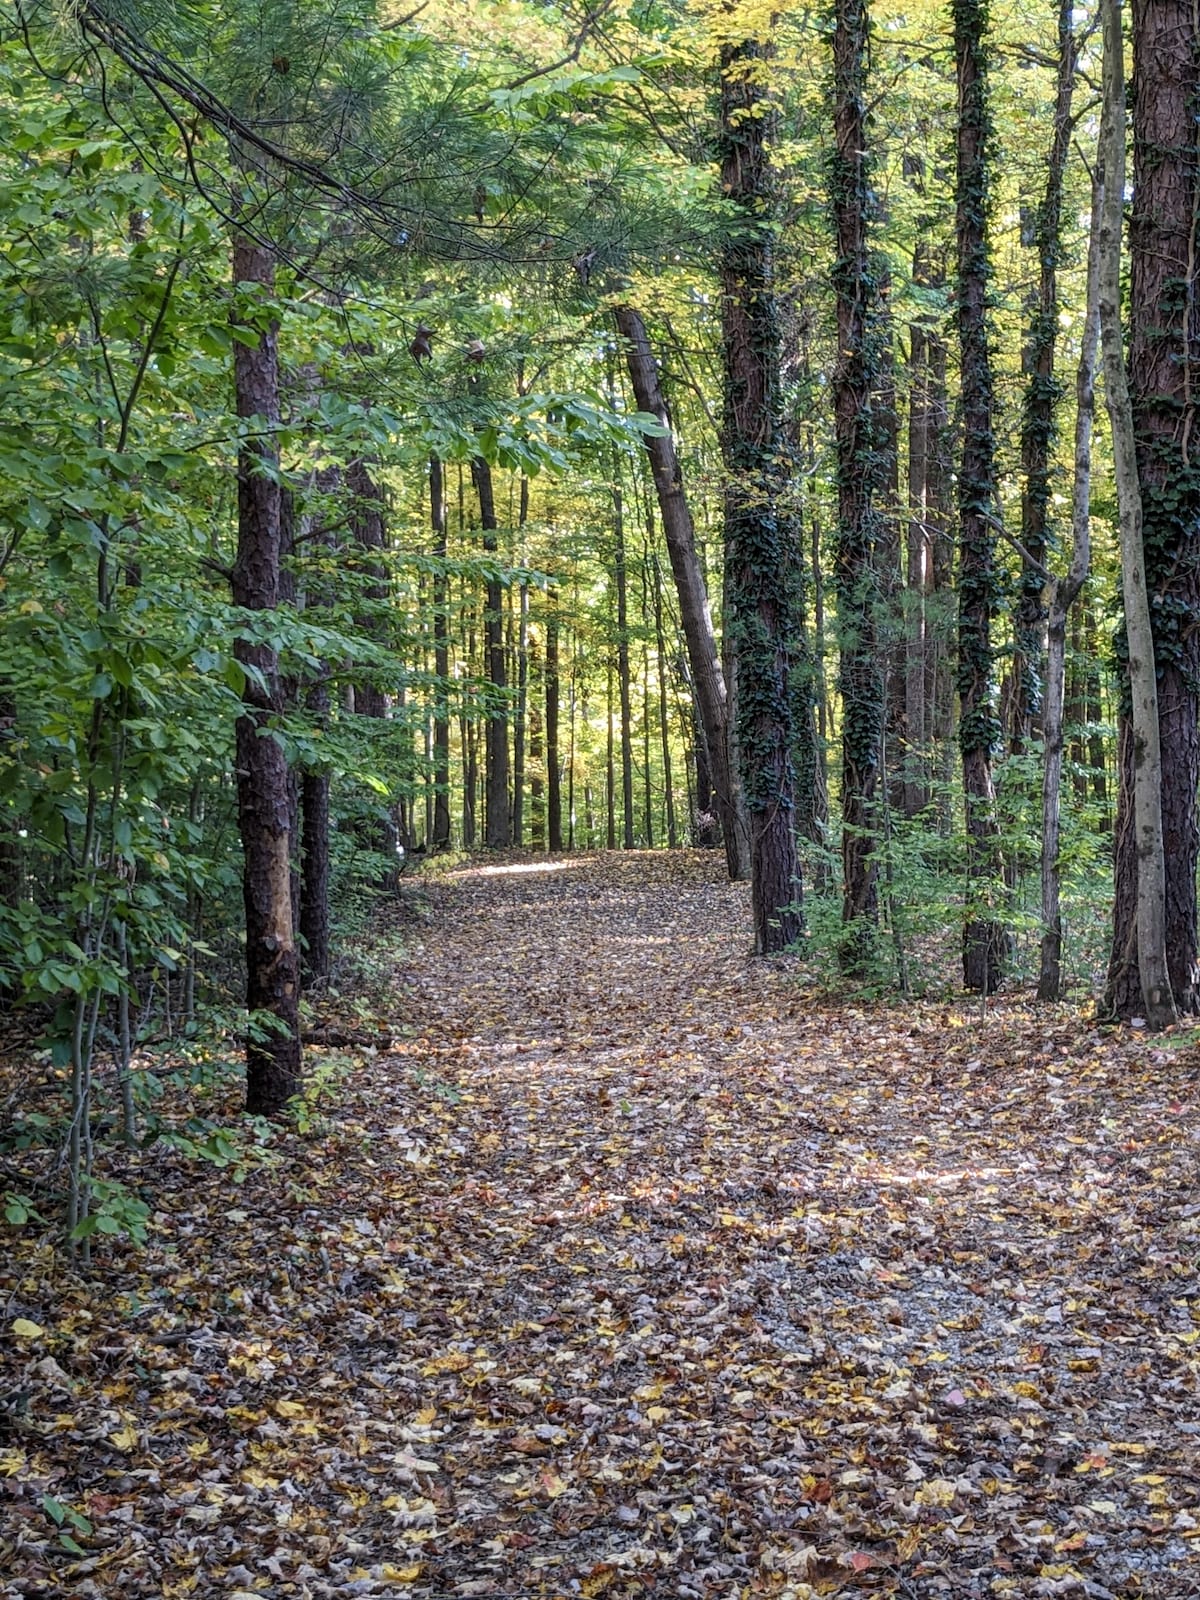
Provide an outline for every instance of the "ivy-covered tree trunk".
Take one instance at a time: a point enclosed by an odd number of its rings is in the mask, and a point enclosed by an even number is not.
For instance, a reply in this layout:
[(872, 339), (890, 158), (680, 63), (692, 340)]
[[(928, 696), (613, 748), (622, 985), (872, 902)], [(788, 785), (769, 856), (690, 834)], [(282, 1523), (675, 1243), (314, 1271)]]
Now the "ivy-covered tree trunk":
[[(237, 799), (242, 846), (247, 968), (247, 1111), (269, 1116), (280, 1112), (299, 1087), (301, 1067), (299, 1028), (299, 956), (293, 921), (291, 854), (291, 793), (287, 758), (271, 726), (283, 709), (276, 652), (269, 644), (241, 639), (234, 650), (246, 673), (242, 713), (236, 725)], [(277, 333), (269, 305), (274, 291), (274, 258), (267, 248), (239, 235), (233, 245), (234, 319), (244, 337), (233, 345), (237, 416), (260, 423), (263, 431), (246, 436), (238, 455), (238, 544), (231, 582), (233, 604), (255, 613), (275, 610), (280, 598), (282, 509), (277, 432), (280, 414)]]
[(789, 555), (777, 516), (779, 375), (781, 346), (774, 263), (774, 189), (769, 154), (772, 114), (763, 74), (770, 49), (757, 37), (725, 44), (721, 53), (721, 187), (735, 214), (721, 260), (722, 349), (724, 376), (722, 447), (725, 469), (725, 564), (737, 669), (736, 714), (740, 769), (750, 840), (752, 902), (756, 950), (760, 953), (781, 950), (801, 936), (801, 882), (794, 830), (788, 644), (791, 635)]
[(725, 846), (728, 873), (732, 880), (741, 876), (738, 843), (740, 826), (729, 768), (727, 691), (703, 572), (696, 549), (694, 525), (686, 494), (668, 409), (641, 314), (630, 306), (620, 306), (613, 313), (624, 342), (627, 368), (638, 409), (653, 415), (667, 431), (660, 436), (645, 435), (645, 446), (653, 477), (670, 564), (680, 608), (680, 617), (705, 749)]
[[(1171, 995), (1180, 1014), (1197, 1011), (1197, 785), (1200, 780), (1200, 730), (1197, 718), (1200, 666), (1200, 437), (1196, 423), (1197, 345), (1200, 323), (1197, 299), (1198, 113), (1200, 109), (1200, 39), (1191, 0), (1137, 0), (1133, 7), (1133, 128), (1134, 180), (1130, 232), (1130, 331), (1128, 363), (1146, 586), (1150, 598), (1161, 762), (1161, 830), (1165, 864), (1164, 931)], [(1128, 707), (1121, 719), (1119, 816), (1115, 842), (1114, 931), (1105, 1008), (1118, 1017), (1147, 1014), (1150, 975), (1139, 969), (1139, 910), (1146, 912), (1144, 825), (1134, 804), (1139, 766), (1147, 759), (1143, 741), (1132, 737)]]
[(959, 515), (959, 645), (960, 746), (963, 768), (967, 844), (966, 909), (963, 949), (964, 983), (969, 990), (991, 994), (1003, 977), (1008, 941), (1003, 925), (992, 912), (991, 898), (999, 892), (1000, 860), (991, 759), (1000, 732), (993, 702), (993, 656), (991, 632), (999, 597), (994, 528), (997, 508), (992, 374), (987, 311), (990, 265), (987, 232), (992, 129), (989, 110), (986, 0), (952, 0), (958, 95), (956, 212), (958, 317), (963, 425), (958, 491)]
[(1072, 109), (1078, 46), (1072, 28), (1073, 0), (1060, 0), (1058, 11), (1058, 60), (1054, 116), (1044, 194), (1037, 212), (1034, 240), (1039, 268), (1036, 302), (1026, 338), (1024, 361), (1027, 378), (1022, 417), (1021, 454), (1023, 480), (1021, 516), (1023, 555), (1019, 596), (1013, 621), (1014, 646), (1009, 726), (1010, 748), (1017, 754), (1026, 746), (1042, 708), (1042, 638), (1047, 618), (1044, 591), (1050, 521), (1052, 456), (1056, 437), (1056, 410), (1064, 389), (1054, 370), (1059, 317), (1057, 271), (1062, 253), (1061, 222), (1064, 177), (1073, 126)]
[(842, 739), (843, 970), (859, 976), (872, 965), (878, 914), (877, 863), (875, 853), (877, 791), (884, 717), (884, 677), (878, 624), (880, 609), (876, 561), (881, 444), (872, 400), (876, 377), (878, 294), (868, 257), (868, 182), (866, 153), (865, 66), (869, 22), (866, 0), (836, 0), (833, 42), (835, 149), (829, 174), (836, 250), (833, 277), (836, 298), (838, 355), (833, 374), (834, 425), (837, 456), (838, 516), (836, 552)]
[[(489, 848), (507, 848), (511, 842), (511, 820), (509, 796), (509, 756), (506, 699), (508, 679), (504, 641), (503, 586), (497, 575), (486, 579), (485, 648), (487, 673), (491, 694), (486, 723), (485, 758), (485, 808), (484, 841)], [(471, 471), (478, 498), (484, 553), (494, 557), (498, 550), (498, 529), (491, 466), (482, 456), (475, 456), (472, 461)]]

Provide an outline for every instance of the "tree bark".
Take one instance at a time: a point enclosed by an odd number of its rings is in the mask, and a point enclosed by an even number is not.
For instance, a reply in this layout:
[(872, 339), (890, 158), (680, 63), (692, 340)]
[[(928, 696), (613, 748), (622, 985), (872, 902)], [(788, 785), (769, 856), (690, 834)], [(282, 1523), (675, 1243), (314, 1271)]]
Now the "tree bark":
[(742, 875), (738, 841), (745, 824), (738, 819), (729, 767), (727, 691), (704, 576), (696, 550), (694, 526), (687, 500), (668, 410), (641, 314), (627, 305), (615, 308), (616, 325), (625, 343), (626, 364), (638, 409), (655, 417), (667, 432), (660, 436), (645, 436), (645, 446), (652, 472), (670, 565), (680, 608), (680, 618), (707, 759), (706, 764), (714, 788), (730, 878), (735, 880)]
[(1013, 621), (1014, 648), (1009, 729), (1010, 749), (1017, 755), (1024, 749), (1042, 712), (1042, 637), (1047, 618), (1044, 572), (1050, 535), (1051, 465), (1056, 435), (1056, 411), (1064, 388), (1054, 371), (1059, 315), (1057, 269), (1062, 254), (1061, 221), (1064, 178), (1073, 127), (1072, 110), (1078, 48), (1072, 27), (1073, 0), (1058, 0), (1058, 60), (1054, 116), (1044, 194), (1038, 210), (1034, 239), (1039, 265), (1037, 299), (1025, 342), (1024, 365), (1027, 375), (1021, 430), (1022, 494), (1022, 563), (1019, 598)]
[[(236, 726), (238, 816), (242, 842), (249, 1024), (246, 1043), (248, 1111), (269, 1116), (279, 1113), (299, 1088), (301, 1069), (299, 1026), (299, 957), (293, 921), (291, 857), (291, 798), (286, 754), (271, 726), (282, 710), (277, 654), (267, 643), (236, 642), (235, 655), (246, 671), (242, 713)], [(277, 333), (266, 306), (274, 292), (274, 259), (268, 248), (239, 235), (233, 244), (233, 278), (239, 306), (234, 320), (254, 334), (252, 342), (234, 341), (234, 373), (237, 415), (261, 423), (262, 430), (245, 438), (238, 455), (238, 544), (231, 582), (233, 604), (253, 612), (273, 611), (280, 602), (282, 511), (277, 431), (280, 415)]]
[(628, 592), (623, 493), (619, 477), (619, 460), (614, 453), (613, 464), (614, 479), (612, 488), (614, 543), (614, 575), (616, 595), (617, 665), (620, 717), (620, 745), (622, 808), (622, 845), (625, 850), (634, 849), (634, 804), (632, 758), (631, 693), (629, 647)]
[(546, 646), (544, 670), (547, 825), (547, 848), (552, 853), (562, 852), (563, 848), (561, 780), (559, 737), (560, 689), (559, 662), (559, 615), (557, 590), (552, 587), (547, 592)]
[[(1183, 87), (1196, 85), (1191, 7), (1143, 4), (1141, 43), (1175, 55), (1134, 56), (1141, 77), (1135, 97), (1135, 146), (1142, 144), (1141, 185), (1135, 187), (1135, 215), (1141, 218), (1134, 261), (1131, 369), (1139, 381), (1137, 414), (1126, 375), (1120, 313), (1120, 277), (1126, 128), (1121, 0), (1100, 0), (1104, 32), (1104, 85), (1101, 141), (1106, 182), (1100, 241), (1100, 317), (1106, 397), (1112, 434), (1120, 529), (1123, 597), (1130, 703), (1120, 740), (1122, 786), (1109, 1001), (1122, 1016), (1129, 1013), (1129, 970), (1138, 973), (1141, 1003), (1148, 1026), (1157, 1030), (1178, 1020), (1168, 955), (1178, 964), (1181, 1008), (1192, 1003), (1195, 944), (1195, 771), (1171, 848), (1191, 853), (1191, 921), (1175, 924), (1181, 936), (1192, 938), (1190, 951), (1170, 949), (1165, 817), (1166, 799), (1161, 700), (1172, 695), (1192, 695), (1176, 677), (1158, 682), (1154, 636), (1150, 596), (1152, 554), (1143, 520), (1142, 465), (1157, 537), (1176, 532), (1170, 525), (1184, 485), (1176, 485), (1170, 519), (1162, 517), (1162, 450), (1175, 456), (1179, 383), (1169, 365), (1180, 353), (1163, 334), (1172, 317), (1163, 276), (1177, 266), (1187, 276), (1191, 215), (1178, 216), (1179, 199), (1194, 186), (1195, 172), (1179, 187), (1162, 189), (1157, 169), (1167, 153), (1156, 143), (1148, 172), (1143, 150), (1149, 134), (1179, 144), (1179, 130), (1159, 117), (1159, 104), (1146, 105), (1146, 94), (1167, 61), (1185, 74)], [(1162, 258), (1147, 263), (1143, 252), (1151, 237)], [(1177, 722), (1173, 731), (1195, 737), (1194, 700), (1190, 728)], [(1171, 201), (1175, 201), (1177, 231), (1168, 228)], [(1190, 90), (1174, 107), (1181, 112), (1191, 105)], [(1185, 55), (1178, 54), (1174, 32), (1181, 29)], [(1187, 760), (1187, 750), (1172, 752), (1172, 761)], [(1188, 349), (1183, 345), (1183, 377), (1186, 382)], [(1164, 411), (1172, 417), (1170, 431), (1162, 427)], [(1154, 584), (1160, 608), (1165, 585)], [(1169, 346), (1164, 355), (1149, 344)]]
[(963, 768), (967, 844), (966, 909), (963, 944), (964, 983), (967, 989), (989, 994), (999, 987), (1009, 949), (1005, 929), (993, 912), (993, 897), (999, 893), (1000, 860), (991, 759), (1000, 732), (993, 702), (993, 660), (991, 629), (999, 598), (994, 531), (997, 506), (992, 380), (987, 311), (990, 264), (987, 231), (991, 152), (991, 128), (987, 76), (986, 9), (983, 0), (954, 0), (953, 11), (958, 93), (956, 221), (961, 388), (964, 431), (959, 476), (959, 642), (960, 746)]
[(1103, 159), (1097, 161), (1093, 186), (1087, 270), (1086, 313), (1076, 380), (1076, 412), (1072, 506), (1072, 548), (1068, 571), (1051, 585), (1048, 609), (1046, 682), (1043, 711), (1043, 748), (1041, 879), (1042, 928), (1038, 997), (1044, 1000), (1059, 1000), (1062, 992), (1062, 943), (1060, 841), (1067, 627), (1069, 614), (1083, 587), (1090, 564), (1091, 443), (1094, 415), (1095, 370), (1099, 335), (1099, 272), (1100, 226), (1104, 196)]
[(752, 35), (723, 45), (721, 54), (720, 144), (721, 186), (734, 215), (721, 261), (722, 348), (724, 383), (722, 450), (727, 476), (725, 495), (725, 563), (737, 668), (736, 711), (740, 769), (750, 835), (752, 907), (756, 951), (776, 952), (795, 942), (802, 933), (800, 869), (794, 831), (788, 645), (791, 636), (789, 558), (777, 517), (780, 338), (774, 263), (774, 190), (769, 152), (772, 118), (762, 76), (770, 47)]
[(838, 517), (835, 572), (838, 598), (839, 685), (842, 701), (842, 803), (843, 933), (839, 956), (843, 971), (858, 977), (872, 967), (879, 908), (875, 843), (877, 791), (884, 720), (884, 677), (879, 624), (881, 605), (878, 558), (881, 439), (872, 391), (877, 374), (878, 296), (868, 257), (868, 190), (865, 89), (868, 18), (865, 0), (835, 0), (833, 41), (835, 154), (829, 172), (835, 230), (834, 286), (836, 299), (838, 356), (833, 375), (834, 426), (837, 457)]
[(440, 457), (432, 453), (429, 464), (430, 512), (436, 566), (433, 579), (434, 667), (437, 682), (434, 695), (434, 804), (431, 849), (436, 852), (450, 849), (452, 842), (450, 803), (450, 730), (449, 685), (450, 657), (448, 576), (445, 565), (448, 553), (447, 509), (444, 468)]
[[(504, 645), (503, 586), (498, 575), (487, 578), (485, 625), (485, 648), (491, 699), (487, 714), (485, 757), (485, 844), (490, 848), (507, 848), (511, 842), (511, 818), (509, 800), (509, 757), (506, 695), (508, 679)], [(493, 556), (498, 552), (498, 529), (491, 466), (482, 456), (475, 456), (472, 461), (471, 471), (478, 498), (484, 553)]]

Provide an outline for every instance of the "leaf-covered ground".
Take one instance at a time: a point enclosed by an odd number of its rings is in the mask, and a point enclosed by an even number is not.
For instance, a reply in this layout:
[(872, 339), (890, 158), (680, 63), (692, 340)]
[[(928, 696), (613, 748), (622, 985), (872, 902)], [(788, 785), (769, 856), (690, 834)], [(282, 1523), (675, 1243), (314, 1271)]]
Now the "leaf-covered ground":
[(375, 997), (394, 1044), (355, 1051), (322, 1124), (284, 1139), (284, 1160), (233, 1188), (224, 1174), (156, 1166), (157, 1231), (150, 1247), (76, 1276), (16, 1239), (2, 1310), (5, 1374), (0, 1592), (6, 1597), (503, 1596), (713, 1597), (1146, 1595), (1178, 1600), (1200, 1594), (1200, 1334), (1197, 1055), (1190, 1046), (1097, 1031), (1077, 1013), (1003, 1003), (982, 1023), (976, 1008), (837, 1009), (813, 996), (796, 967), (748, 958), (743, 890), (721, 884), (713, 856), (635, 855), (465, 868), (440, 879), (392, 989)]

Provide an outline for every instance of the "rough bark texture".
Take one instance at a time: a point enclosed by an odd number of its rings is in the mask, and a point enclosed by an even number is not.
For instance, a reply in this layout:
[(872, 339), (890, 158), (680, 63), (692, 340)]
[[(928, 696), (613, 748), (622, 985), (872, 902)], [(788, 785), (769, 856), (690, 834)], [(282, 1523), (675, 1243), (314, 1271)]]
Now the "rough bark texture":
[(780, 336), (774, 276), (773, 189), (768, 147), (771, 114), (764, 94), (763, 71), (769, 52), (759, 39), (746, 39), (723, 46), (721, 60), (721, 183), (735, 216), (721, 262), (722, 344), (725, 391), (722, 444), (726, 472), (725, 513), (726, 586), (731, 605), (737, 666), (736, 713), (740, 766), (751, 845), (751, 876), (755, 947), (761, 953), (780, 950), (796, 940), (802, 932), (800, 871), (793, 826), (788, 645), (790, 636), (788, 551), (777, 518)]
[[(1174, 430), (1190, 420), (1187, 387), (1191, 316), (1179, 289), (1189, 283), (1194, 232), (1194, 131), (1185, 135), (1163, 111), (1194, 111), (1196, 37), (1190, 7), (1150, 5), (1135, 13), (1135, 60), (1141, 77), (1135, 95), (1135, 150), (1142, 150), (1135, 184), (1130, 369), (1136, 388), (1126, 380), (1120, 312), (1121, 212), (1125, 166), (1125, 94), (1120, 0), (1101, 0), (1104, 29), (1104, 100), (1101, 141), (1107, 184), (1101, 227), (1099, 300), (1106, 395), (1111, 426), (1120, 524), (1129, 703), (1120, 738), (1121, 800), (1116, 844), (1118, 873), (1108, 999), (1117, 1015), (1130, 1014), (1129, 973), (1138, 974), (1137, 1008), (1153, 1028), (1176, 1020), (1175, 986), (1181, 1010), (1195, 1005), (1195, 683), (1185, 684), (1178, 669), (1187, 634), (1174, 628), (1195, 596), (1193, 568), (1189, 586), (1171, 593), (1171, 574), (1163, 569), (1163, 558), (1194, 563), (1194, 551), (1179, 545), (1180, 534), (1195, 542), (1195, 490), (1189, 498), (1186, 433), (1179, 439)], [(1190, 773), (1190, 792), (1168, 796), (1167, 762)], [(1184, 864), (1191, 878), (1185, 890), (1177, 879)], [(1182, 602), (1179, 611), (1166, 610), (1167, 595)], [(1172, 734), (1183, 748), (1168, 749)]]
[(876, 546), (880, 531), (877, 503), (882, 463), (882, 444), (873, 396), (877, 349), (878, 288), (868, 258), (865, 82), (868, 18), (864, 0), (835, 0), (833, 45), (835, 150), (830, 176), (836, 254), (833, 277), (836, 298), (838, 359), (833, 374), (834, 423), (837, 457), (838, 517), (836, 552), (842, 739), (843, 970), (859, 976), (872, 964), (878, 913), (878, 873), (876, 857), (877, 792), (884, 721), (884, 675), (879, 625), (880, 605)]
[(990, 912), (1001, 869), (991, 759), (1000, 732), (993, 703), (993, 659), (991, 631), (999, 594), (995, 555), (996, 477), (993, 428), (993, 395), (987, 314), (990, 268), (987, 238), (991, 128), (988, 101), (986, 45), (987, 13), (983, 0), (954, 0), (953, 11), (959, 109), (957, 138), (956, 225), (963, 439), (959, 477), (959, 644), (960, 746), (963, 768), (967, 846), (967, 907), (963, 947), (964, 982), (967, 989), (991, 994), (1002, 980), (1008, 943), (1003, 925)]
[[(236, 658), (248, 669), (236, 734), (238, 816), (242, 842), (249, 1027), (247, 1038), (247, 1110), (268, 1116), (280, 1112), (299, 1087), (301, 1064), (299, 1029), (299, 958), (293, 923), (291, 868), (291, 798), (288, 767), (282, 744), (268, 729), (282, 708), (276, 654), (268, 645), (237, 641)], [(254, 611), (272, 610), (279, 604), (282, 519), (278, 464), (279, 379), (276, 330), (262, 305), (274, 291), (274, 261), (269, 249), (238, 236), (233, 247), (233, 280), (247, 307), (238, 319), (258, 334), (252, 343), (234, 342), (234, 370), (237, 416), (262, 420), (264, 433), (246, 438), (238, 457), (238, 547), (231, 580), (233, 604)]]
[[(727, 690), (713, 626), (707, 590), (695, 543), (695, 533), (673, 435), (670, 431), (661, 436), (645, 438), (675, 587), (704, 744), (725, 845), (728, 872), (732, 880), (740, 875), (738, 837), (745, 824), (738, 818), (729, 768)], [(669, 431), (670, 418), (641, 314), (627, 305), (615, 310), (616, 325), (625, 341), (626, 363), (638, 408), (656, 417)]]
[[(1192, 0), (1137, 0), (1133, 7), (1133, 131), (1134, 175), (1131, 236), (1129, 375), (1142, 506), (1146, 581), (1151, 595), (1162, 761), (1161, 812), (1166, 864), (1165, 929), (1171, 988), (1178, 1011), (1193, 1014), (1198, 1008), (1196, 874), (1198, 846), (1196, 798), (1200, 769), (1197, 693), (1200, 682), (1200, 434), (1195, 425), (1197, 370), (1197, 131), (1200, 42)], [(1113, 940), (1106, 1008), (1122, 1018), (1140, 1012), (1144, 982), (1130, 953), (1139, 900), (1137, 840), (1130, 825), (1134, 744), (1122, 737)]]
[[(509, 800), (509, 758), (506, 695), (508, 679), (504, 644), (503, 587), (498, 577), (488, 577), (485, 622), (485, 646), (487, 675), (493, 693), (486, 723), (485, 765), (485, 818), (484, 841), (489, 848), (507, 848), (511, 842), (511, 820)], [(485, 554), (495, 555), (498, 549), (497, 532), (498, 528), (491, 467), (483, 457), (475, 457), (472, 462), (472, 477), (477, 493)]]

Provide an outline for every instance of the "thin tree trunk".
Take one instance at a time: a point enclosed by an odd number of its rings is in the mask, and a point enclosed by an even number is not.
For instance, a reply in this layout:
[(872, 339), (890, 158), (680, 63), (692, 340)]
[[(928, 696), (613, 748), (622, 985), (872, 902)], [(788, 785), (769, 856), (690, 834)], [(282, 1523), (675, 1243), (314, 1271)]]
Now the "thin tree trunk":
[(559, 738), (560, 688), (559, 665), (559, 616), (557, 591), (552, 585), (547, 592), (546, 646), (544, 672), (547, 815), (547, 842), (550, 853), (562, 852), (563, 848), (561, 778)]
[(529, 709), (530, 642), (529, 635), (529, 591), (527, 582), (522, 581), (519, 586), (519, 610), (517, 636), (517, 698), (513, 747), (512, 830), (512, 843), (519, 849), (523, 844), (526, 737)]
[(1099, 309), (1100, 225), (1104, 200), (1104, 169), (1101, 157), (1094, 174), (1087, 270), (1086, 313), (1076, 380), (1076, 412), (1072, 506), (1072, 548), (1069, 569), (1049, 587), (1047, 664), (1043, 713), (1044, 756), (1042, 794), (1041, 893), (1042, 931), (1038, 996), (1042, 1000), (1059, 1000), (1062, 992), (1062, 943), (1060, 841), (1067, 624), (1070, 610), (1082, 590), (1090, 564), (1091, 444), (1094, 414), (1096, 356), (1099, 337)]
[(615, 670), (611, 656), (607, 663), (606, 707), (607, 744), (606, 753), (606, 847), (610, 850), (615, 850), (617, 839), (615, 801), (615, 734), (614, 721), (616, 713)]
[[(1114, 906), (1114, 936), (1109, 978), (1110, 999), (1131, 965), (1137, 970), (1146, 1025), (1157, 1030), (1178, 1020), (1168, 964), (1167, 875), (1164, 851), (1163, 780), (1159, 688), (1156, 671), (1134, 411), (1126, 374), (1120, 313), (1120, 286), (1126, 126), (1121, 0), (1101, 0), (1104, 40), (1104, 86), (1101, 140), (1106, 181), (1101, 230), (1099, 300), (1106, 399), (1112, 436), (1120, 528), (1123, 597), (1131, 712), (1121, 731), (1122, 805), (1125, 836), (1132, 826), (1135, 865), (1134, 916), (1123, 923), (1128, 904), (1119, 881)], [(1134, 318), (1144, 314), (1136, 298), (1138, 283), (1135, 276)], [(1188, 806), (1194, 818), (1195, 781)], [(1185, 993), (1190, 995), (1191, 973), (1187, 971)], [(1118, 870), (1123, 855), (1118, 837)], [(1152, 276), (1161, 278), (1161, 263)]]
[(993, 528), (997, 509), (992, 380), (987, 311), (990, 265), (987, 232), (992, 137), (987, 80), (986, 10), (984, 0), (953, 0), (958, 92), (956, 219), (958, 262), (958, 316), (964, 433), (958, 486), (960, 543), (958, 684), (961, 704), (960, 741), (963, 769), (967, 846), (966, 917), (963, 941), (963, 970), (966, 989), (989, 994), (1000, 985), (1008, 953), (1008, 938), (993, 909), (1000, 876), (999, 842), (991, 757), (999, 731), (993, 700), (993, 659), (991, 631), (999, 596)]
[(622, 838), (623, 849), (634, 849), (634, 807), (632, 762), (631, 685), (630, 681), (627, 566), (625, 540), (623, 491), (619, 479), (619, 459), (614, 455), (613, 465), (614, 479), (612, 494), (614, 518), (614, 568), (617, 614), (617, 662), (620, 714), (620, 752), (623, 819)]
[(1022, 562), (1020, 595), (1013, 622), (1014, 649), (1009, 737), (1011, 751), (1019, 754), (1033, 733), (1035, 720), (1042, 711), (1041, 655), (1047, 613), (1044, 601), (1044, 572), (1050, 533), (1051, 462), (1056, 436), (1056, 412), (1063, 388), (1054, 371), (1059, 315), (1057, 269), (1062, 254), (1061, 221), (1064, 177), (1073, 127), (1072, 108), (1078, 50), (1072, 27), (1073, 0), (1059, 0), (1057, 85), (1045, 191), (1038, 213), (1034, 237), (1039, 266), (1037, 298), (1026, 340), (1024, 363), (1028, 378), (1023, 407), (1021, 449), (1023, 479), (1022, 508)]
[[(236, 725), (238, 815), (244, 855), (243, 880), (246, 932), (248, 1032), (246, 1110), (269, 1116), (280, 1112), (299, 1087), (301, 1070), (299, 1026), (299, 955), (293, 925), (289, 772), (283, 746), (270, 728), (282, 709), (276, 652), (266, 643), (238, 639), (234, 652), (246, 671), (242, 713)], [(238, 417), (261, 420), (264, 432), (245, 438), (238, 456), (238, 545), (231, 583), (233, 604), (253, 612), (273, 611), (279, 603), (282, 524), (277, 429), (280, 417), (277, 330), (272, 323), (234, 342), (234, 374)], [(270, 249), (239, 235), (233, 244), (233, 280), (240, 293), (267, 302), (274, 293), (274, 261)]]
[[(908, 498), (909, 514), (906, 555), (905, 710), (905, 736), (900, 753), (903, 766), (903, 813), (909, 820), (923, 811), (929, 800), (927, 743), (929, 738), (926, 695), (926, 595), (930, 563), (926, 500), (930, 424), (926, 333), (916, 321), (910, 326), (908, 434)], [(920, 243), (914, 255), (914, 281), (922, 281), (927, 245)]]
[(673, 784), (669, 719), (668, 673), (669, 664), (666, 652), (663, 614), (661, 565), (656, 554), (651, 557), (653, 565), (653, 592), (657, 666), (659, 689), (659, 718), (664, 781), (664, 794), (668, 845), (672, 850), (679, 844)]
[(717, 647), (703, 570), (696, 550), (695, 533), (668, 411), (642, 317), (631, 307), (621, 306), (613, 314), (623, 339), (630, 382), (638, 408), (656, 417), (667, 432), (658, 437), (645, 436), (645, 446), (654, 481), (667, 549), (680, 609), (680, 617), (707, 758), (707, 768), (713, 777), (730, 879), (743, 876), (737, 840), (745, 828), (739, 824), (729, 770), (727, 693), (720, 653)]
[(434, 696), (434, 807), (431, 847), (435, 852), (449, 850), (452, 843), (450, 803), (450, 719), (449, 696), (450, 646), (449, 623), (449, 585), (445, 564), (448, 554), (447, 510), (444, 468), (440, 457), (432, 453), (429, 464), (430, 512), (436, 566), (433, 581), (434, 635), (434, 670), (437, 681)]
[[(503, 586), (498, 576), (488, 576), (486, 589), (485, 644), (491, 699), (487, 714), (485, 775), (486, 791), (485, 818), (485, 844), (490, 848), (507, 848), (511, 842), (511, 821), (509, 801), (509, 757), (506, 694), (508, 681), (504, 645)], [(491, 467), (483, 457), (475, 456), (471, 465), (472, 477), (478, 497), (485, 555), (496, 556), (498, 549), (496, 511)]]

